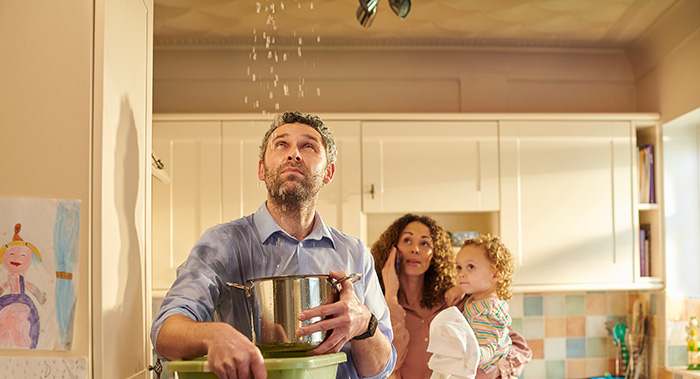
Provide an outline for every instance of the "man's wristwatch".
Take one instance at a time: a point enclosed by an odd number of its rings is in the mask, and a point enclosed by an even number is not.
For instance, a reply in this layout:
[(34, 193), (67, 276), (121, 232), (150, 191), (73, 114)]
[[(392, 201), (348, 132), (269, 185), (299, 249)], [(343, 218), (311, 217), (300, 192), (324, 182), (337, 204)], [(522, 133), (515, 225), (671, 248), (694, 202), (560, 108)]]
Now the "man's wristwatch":
[(354, 337), (353, 340), (362, 340), (371, 337), (375, 334), (377, 327), (378, 322), (376, 318), (372, 313), (371, 316), (369, 323), (368, 328), (364, 333)]

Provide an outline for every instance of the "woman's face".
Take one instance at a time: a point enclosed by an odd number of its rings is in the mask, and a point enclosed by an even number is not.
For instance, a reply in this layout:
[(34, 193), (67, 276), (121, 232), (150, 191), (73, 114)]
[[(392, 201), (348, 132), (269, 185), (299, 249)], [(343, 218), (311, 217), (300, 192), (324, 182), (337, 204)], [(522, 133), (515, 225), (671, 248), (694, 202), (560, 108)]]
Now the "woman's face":
[(433, 242), (429, 227), (418, 221), (413, 221), (406, 226), (402, 232), (397, 243), (397, 248), (401, 255), (401, 273), (408, 275), (423, 275), (429, 268), (433, 253)]

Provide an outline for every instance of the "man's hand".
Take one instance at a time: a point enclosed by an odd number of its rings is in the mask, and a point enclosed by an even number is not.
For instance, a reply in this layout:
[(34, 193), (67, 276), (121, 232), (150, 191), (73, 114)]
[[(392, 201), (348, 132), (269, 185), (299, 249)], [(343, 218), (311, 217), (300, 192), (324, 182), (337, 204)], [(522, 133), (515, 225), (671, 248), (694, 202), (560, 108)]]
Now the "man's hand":
[[(302, 321), (317, 317), (329, 317), (298, 329), (296, 333), (299, 337), (321, 331), (331, 331), (325, 341), (314, 349), (308, 352), (309, 355), (316, 355), (339, 352), (346, 342), (366, 331), (371, 317), (371, 312), (365, 305), (360, 302), (356, 295), (351, 281), (347, 280), (341, 283), (342, 287), (338, 301), (334, 303), (321, 305), (301, 312), (298, 317)], [(330, 271), (330, 276), (337, 280), (345, 277), (344, 271)]]
[(219, 378), (235, 378), (239, 379), (248, 378), (252, 378), (251, 371), (256, 379), (267, 379), (267, 374), (262, 355), (259, 349), (244, 335), (233, 328), (226, 328), (229, 324), (224, 324), (222, 330), (208, 344), (207, 354), (210, 370), (216, 374)]
[(171, 315), (164, 323), (158, 336), (157, 345), (158, 351), (169, 359), (190, 359), (206, 354), (210, 370), (220, 378), (229, 379), (248, 379), (254, 377), (258, 379), (267, 379), (267, 373), (261, 352), (247, 337), (228, 324), (220, 322), (196, 322), (182, 315)]

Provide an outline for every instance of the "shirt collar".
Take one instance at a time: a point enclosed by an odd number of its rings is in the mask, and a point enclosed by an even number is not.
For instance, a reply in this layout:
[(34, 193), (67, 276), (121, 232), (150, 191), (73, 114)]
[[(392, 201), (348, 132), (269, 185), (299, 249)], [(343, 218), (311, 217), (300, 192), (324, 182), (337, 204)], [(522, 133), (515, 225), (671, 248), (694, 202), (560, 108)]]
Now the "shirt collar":
[[(282, 229), (273, 218), (268, 209), (267, 209), (266, 202), (261, 205), (253, 216), (255, 227), (263, 244), (266, 243), (271, 236), (276, 233), (280, 233), (290, 238), (295, 239)], [(315, 211), (314, 224), (311, 232), (304, 240), (319, 240), (327, 239), (335, 249), (335, 242), (332, 236), (330, 229), (323, 221), (318, 211)]]

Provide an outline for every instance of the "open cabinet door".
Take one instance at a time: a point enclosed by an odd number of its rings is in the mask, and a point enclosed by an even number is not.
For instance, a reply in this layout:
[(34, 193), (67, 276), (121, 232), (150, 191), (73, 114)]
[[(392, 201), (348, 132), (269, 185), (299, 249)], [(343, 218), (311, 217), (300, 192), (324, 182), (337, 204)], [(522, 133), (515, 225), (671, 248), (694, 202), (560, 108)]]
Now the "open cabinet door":
[(101, 0), (95, 2), (95, 42), (93, 169), (93, 281), (92, 285), (93, 333), (92, 357), (94, 378), (147, 378), (151, 352), (148, 336), (150, 324), (150, 230), (151, 185), (152, 33), (153, 2), (148, 0)]

